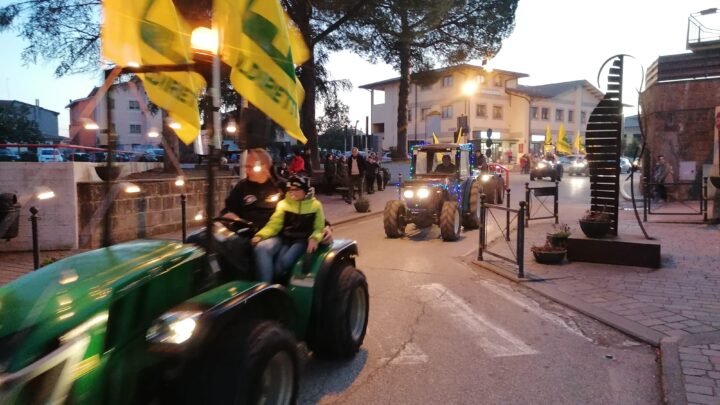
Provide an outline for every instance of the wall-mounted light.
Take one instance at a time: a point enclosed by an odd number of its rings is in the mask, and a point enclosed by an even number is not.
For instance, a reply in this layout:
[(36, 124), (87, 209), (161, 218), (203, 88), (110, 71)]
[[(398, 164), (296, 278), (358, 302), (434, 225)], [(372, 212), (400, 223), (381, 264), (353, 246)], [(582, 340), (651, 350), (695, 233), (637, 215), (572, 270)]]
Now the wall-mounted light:
[(202, 221), (204, 218), (204, 216), (202, 211), (199, 212), (198, 211), (194, 217), (194, 220), (197, 221)]
[(159, 131), (155, 128), (153, 127), (148, 131), (147, 136), (151, 138), (156, 138), (160, 136)]
[(181, 129), (182, 128), (181, 124), (175, 121), (172, 121), (167, 125), (171, 128), (175, 130)]
[(176, 179), (175, 184), (176, 186), (181, 187), (185, 185), (185, 180), (183, 176), (178, 176)]
[(55, 195), (54, 191), (49, 188), (45, 186), (37, 186), (39, 187), (35, 187), (35, 197), (39, 200), (46, 200), (55, 197)]
[(139, 186), (135, 184), (131, 183), (122, 183), (121, 188), (122, 186), (123, 191), (130, 194), (139, 193), (141, 190)]
[(227, 125), (226, 127), (226, 131), (229, 133), (234, 133), (237, 131), (237, 127), (235, 122), (234, 120), (230, 120)]

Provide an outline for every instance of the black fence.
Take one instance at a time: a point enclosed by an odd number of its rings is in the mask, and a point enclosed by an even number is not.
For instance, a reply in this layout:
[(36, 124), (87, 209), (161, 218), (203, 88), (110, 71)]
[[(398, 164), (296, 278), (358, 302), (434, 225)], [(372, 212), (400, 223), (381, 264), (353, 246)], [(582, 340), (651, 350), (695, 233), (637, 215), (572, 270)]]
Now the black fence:
[[(648, 215), (703, 215), (703, 222), (708, 222), (708, 177), (703, 177), (702, 181), (666, 183), (644, 182), (644, 188), (643, 221), (648, 222)], [(668, 187), (677, 188), (684, 187), (688, 188), (687, 192), (690, 197), (686, 200), (680, 201), (681, 205), (689, 209), (682, 211), (653, 211), (653, 200), (657, 198), (667, 198)], [(697, 209), (690, 205), (685, 204), (690, 201), (696, 201), (699, 205)], [(691, 197), (698, 195), (699, 190), (700, 194), (696, 200)]]
[[(559, 209), (558, 205), (559, 189), (559, 183), (557, 180), (554, 186), (534, 187), (529, 187), (529, 183), (525, 183), (525, 227), (528, 227), (531, 220), (555, 218), (555, 224), (559, 224)], [(549, 197), (552, 197), (552, 210), (549, 206)], [(551, 214), (543, 216), (536, 216), (534, 215)], [(533, 211), (534, 205), (538, 208)]]
[[(524, 235), (526, 208), (526, 204), (523, 200), (519, 204), (519, 209), (511, 209), (509, 199), (509, 189), (508, 194), (507, 206), (488, 204), (485, 203), (485, 195), (481, 194), (481, 211), (478, 254), (477, 261), (484, 261), (484, 254), (490, 255), (497, 258), (513, 264), (517, 266), (518, 274), (518, 278), (524, 278)], [(498, 252), (489, 250), (487, 246), (487, 231), (490, 226), (497, 227), (503, 235), (502, 240), (510, 253), (510, 257), (504, 255)], [(518, 226), (515, 228), (516, 238), (516, 242), (513, 247), (510, 236), (512, 229), (511, 224), (516, 221)], [(501, 223), (501, 212), (505, 212), (505, 224)]]

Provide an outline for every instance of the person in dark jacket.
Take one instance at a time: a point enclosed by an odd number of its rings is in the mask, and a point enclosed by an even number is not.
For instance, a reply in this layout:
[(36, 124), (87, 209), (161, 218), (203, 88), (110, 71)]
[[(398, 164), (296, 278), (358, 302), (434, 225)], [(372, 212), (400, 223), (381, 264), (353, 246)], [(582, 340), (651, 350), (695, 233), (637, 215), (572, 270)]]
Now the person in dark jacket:
[(348, 204), (352, 204), (352, 200), (354, 199), (355, 190), (357, 190), (358, 198), (362, 198), (362, 193), (363, 181), (366, 169), (366, 161), (359, 153), (358, 148), (352, 147), (351, 156), (349, 157), (347, 162), (348, 184), (348, 193), (345, 200)]
[(334, 191), (335, 187), (335, 177), (337, 173), (337, 163), (333, 154), (328, 152), (324, 165), (324, 173), (325, 191), (327, 195), (331, 195)]
[[(366, 190), (368, 194), (372, 194), (375, 192), (374, 187), (376, 180), (377, 173), (379, 172), (379, 164), (377, 159), (375, 153), (371, 153), (367, 160), (366, 165), (365, 179), (366, 185)], [(380, 183), (378, 183), (378, 189), (380, 189)]]

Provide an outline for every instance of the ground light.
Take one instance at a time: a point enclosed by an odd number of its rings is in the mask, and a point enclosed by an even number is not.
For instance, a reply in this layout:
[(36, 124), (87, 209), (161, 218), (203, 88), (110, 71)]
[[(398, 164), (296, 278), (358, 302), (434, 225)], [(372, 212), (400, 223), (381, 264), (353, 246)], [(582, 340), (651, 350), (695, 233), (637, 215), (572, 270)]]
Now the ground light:
[[(39, 258), (38, 230), (37, 223), (39, 210), (35, 206), (31, 206), (29, 210), (31, 214), (30, 218), (31, 224), (32, 243), (33, 255), (33, 264), (35, 270), (40, 267)], [(36, 187), (34, 196), (38, 201), (47, 200), (55, 197), (55, 193), (49, 188), (44, 186)]]
[(185, 185), (185, 180), (183, 176), (178, 176), (175, 182), (175, 186), (181, 188), (180, 203), (181, 201), (181, 220), (182, 242), (184, 243), (186, 242), (187, 232), (187, 227), (186, 206), (187, 196), (186, 196), (184, 187)]

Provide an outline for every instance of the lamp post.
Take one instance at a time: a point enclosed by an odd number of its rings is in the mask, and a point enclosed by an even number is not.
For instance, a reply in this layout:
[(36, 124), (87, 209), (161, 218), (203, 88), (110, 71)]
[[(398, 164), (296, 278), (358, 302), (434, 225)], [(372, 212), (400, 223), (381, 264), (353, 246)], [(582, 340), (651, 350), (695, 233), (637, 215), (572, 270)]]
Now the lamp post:
[(466, 135), (468, 140), (472, 139), (471, 138), (470, 130), (471, 126), (469, 120), (470, 97), (474, 95), (478, 88), (478, 84), (476, 80), (469, 79), (462, 86), (462, 92), (465, 96), (465, 107), (466, 127), (465, 129), (467, 133)]

